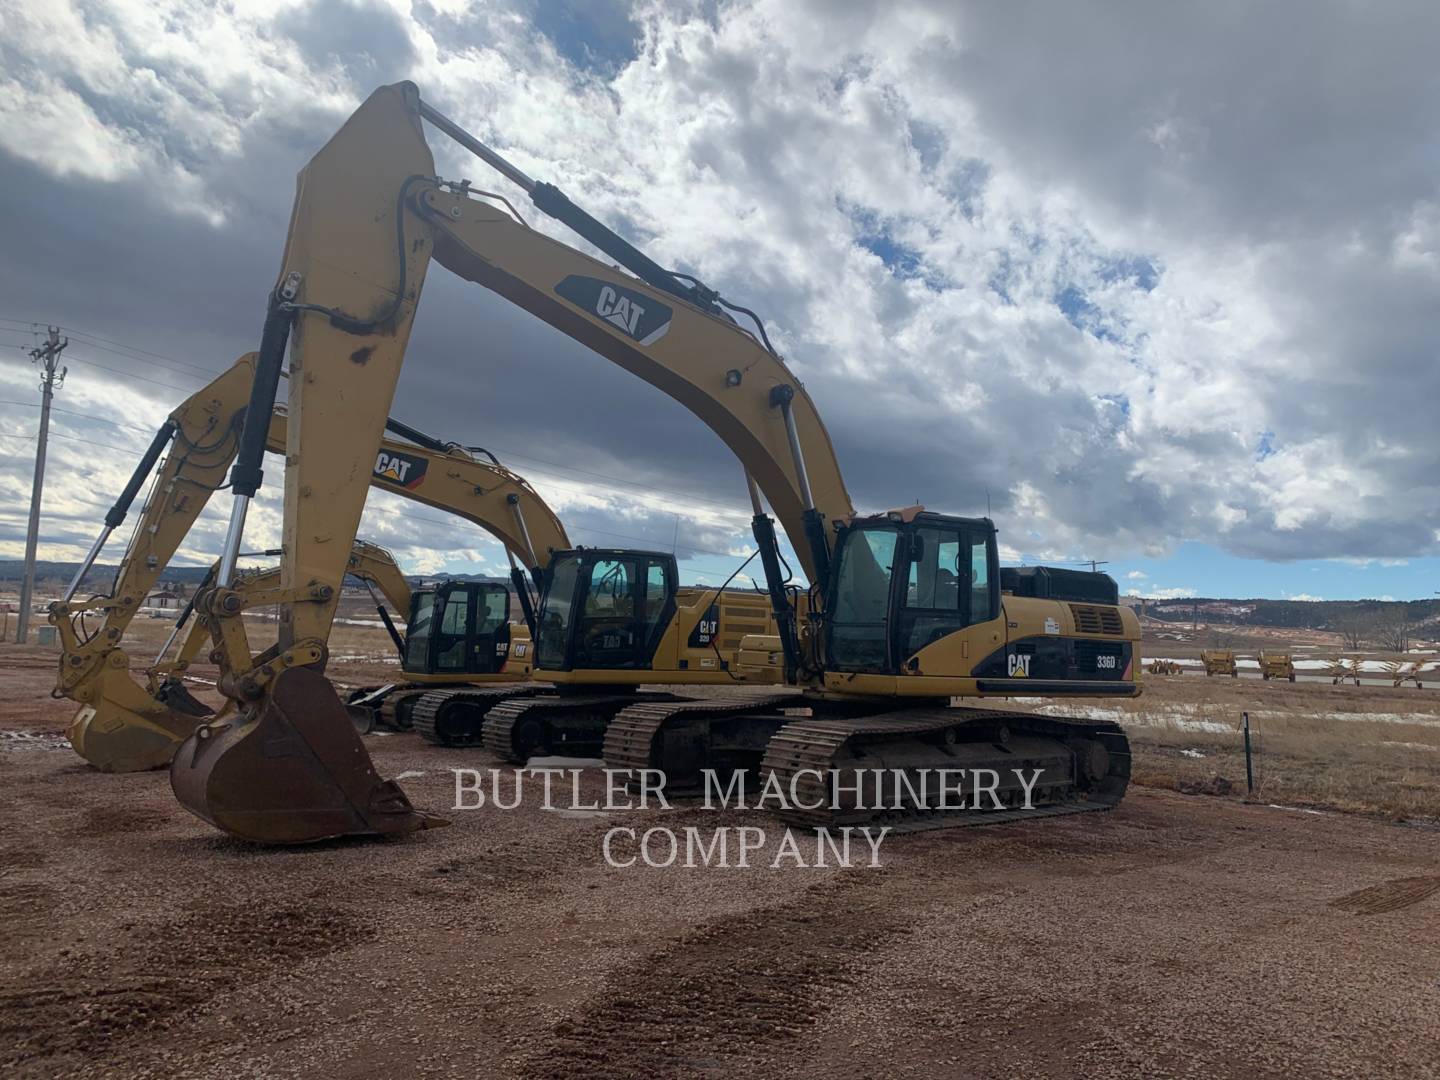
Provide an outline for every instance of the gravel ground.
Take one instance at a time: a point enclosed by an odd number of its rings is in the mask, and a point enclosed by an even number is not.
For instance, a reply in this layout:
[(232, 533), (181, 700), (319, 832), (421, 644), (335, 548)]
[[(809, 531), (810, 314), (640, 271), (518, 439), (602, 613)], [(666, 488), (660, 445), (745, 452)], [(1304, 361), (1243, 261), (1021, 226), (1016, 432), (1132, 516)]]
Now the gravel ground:
[[(606, 815), (545, 812), (532, 799), (519, 809), (455, 812), (453, 827), (390, 843), (338, 842), (301, 850), (261, 850), (224, 838), (174, 804), (165, 773), (108, 777), (92, 772), (56, 738), (72, 707), (47, 698), (53, 653), (0, 648), (7, 703), (0, 707), (0, 1068), (8, 1076), (860, 1077), (925, 1076), (1435, 1076), (1440, 1040), (1440, 833), (1351, 817), (1297, 812), (1137, 788), (1114, 813), (887, 838), (878, 869), (768, 868), (779, 832), (763, 813), (706, 812), (693, 806)], [(751, 869), (607, 868), (600, 852), (605, 831), (613, 826), (769, 826), (770, 844)], [(498, 765), (480, 752), (435, 750), (406, 734), (368, 741), (381, 772), (400, 775), (417, 806), (439, 810), (454, 798), (449, 768)], [(592, 769), (582, 792), (603, 793)]]

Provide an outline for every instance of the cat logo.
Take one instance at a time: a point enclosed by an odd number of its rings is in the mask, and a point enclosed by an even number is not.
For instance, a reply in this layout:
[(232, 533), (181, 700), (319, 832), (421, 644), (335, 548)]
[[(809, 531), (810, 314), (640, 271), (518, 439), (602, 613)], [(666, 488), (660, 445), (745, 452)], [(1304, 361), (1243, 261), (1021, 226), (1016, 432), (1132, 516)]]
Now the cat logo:
[(613, 287), (603, 286), (600, 291), (595, 312), (634, 337), (640, 317), (645, 313), (645, 308), (629, 298), (618, 295)]
[(562, 280), (556, 287), (557, 294), (589, 313), (597, 316), (644, 347), (660, 340), (668, 331), (673, 313), (670, 307), (658, 300), (632, 289), (593, 278), (571, 275)]
[(1031, 654), (1011, 653), (1008, 658), (1008, 668), (1010, 677), (1019, 678), (1030, 677), (1030, 663), (1032, 658)]
[(718, 604), (712, 604), (702, 618), (698, 620), (689, 637), (687, 643), (689, 648), (709, 648), (719, 631), (720, 613)]
[(425, 476), (428, 465), (426, 459), (403, 454), (382, 451), (378, 453), (373, 473), (374, 479), (399, 486), (407, 490), (414, 490), (420, 486)]

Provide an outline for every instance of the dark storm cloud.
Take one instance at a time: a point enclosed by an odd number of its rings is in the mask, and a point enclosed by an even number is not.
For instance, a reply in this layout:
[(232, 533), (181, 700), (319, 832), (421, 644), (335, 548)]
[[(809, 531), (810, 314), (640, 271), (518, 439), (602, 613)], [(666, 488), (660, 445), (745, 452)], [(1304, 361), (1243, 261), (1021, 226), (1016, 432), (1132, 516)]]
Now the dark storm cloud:
[[(38, 20), (1, 46), (7, 79), (29, 112), (0, 114), (0, 137), (66, 94), (66, 157), (38, 151), (29, 136), (0, 138), (3, 315), (71, 324), (215, 371), (256, 345), (265, 294), (276, 276), (296, 172), (371, 86), (404, 77), (647, 248), (759, 310), (824, 414), (857, 505), (870, 510), (916, 501), (965, 514), (992, 508), (1010, 543), (1027, 550), (1152, 550), (1193, 538), (1263, 558), (1415, 555), (1434, 549), (1440, 514), (1428, 404), (1440, 390), (1434, 331), (1439, 150), (1433, 6), (1043, 5), (736, 5), (712, 20), (615, 4), (460, 9), (319, 0), (265, 21), (196, 6), (165, 29), (191, 42), (235, 39), (205, 64), (153, 45), (156, 30), (127, 9), (94, 7), (72, 27), (74, 67), (43, 53)], [(668, 550), (674, 520), (630, 497), (648, 486), (686, 514), (679, 545), (724, 551), (726, 526), (702, 520), (718, 504), (744, 515), (744, 489), (732, 454), (687, 411), (523, 312), (436, 269), (430, 276), (394, 412), (419, 427), (551, 471), (610, 505), (575, 504), (568, 514), (594, 533), (632, 534)], [(137, 374), (193, 389), (200, 377), (138, 364)], [(443, 148), (444, 167), (484, 173)], [(171, 391), (134, 383), (157, 402)]]

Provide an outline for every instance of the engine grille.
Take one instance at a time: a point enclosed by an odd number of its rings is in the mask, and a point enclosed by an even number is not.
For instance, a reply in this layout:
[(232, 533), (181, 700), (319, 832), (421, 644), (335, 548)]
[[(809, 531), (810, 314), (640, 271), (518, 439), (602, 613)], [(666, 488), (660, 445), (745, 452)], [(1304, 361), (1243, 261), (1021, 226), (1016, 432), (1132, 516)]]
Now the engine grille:
[(1089, 605), (1069, 604), (1070, 610), (1079, 634), (1088, 634), (1123, 635), (1123, 624), (1118, 609), (1111, 607)]

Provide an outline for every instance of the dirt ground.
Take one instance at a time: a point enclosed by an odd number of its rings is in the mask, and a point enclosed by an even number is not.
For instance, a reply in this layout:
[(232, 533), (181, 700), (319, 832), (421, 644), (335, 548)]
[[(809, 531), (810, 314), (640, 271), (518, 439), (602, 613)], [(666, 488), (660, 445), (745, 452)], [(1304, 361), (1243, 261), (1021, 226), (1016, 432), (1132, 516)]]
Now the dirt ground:
[[(174, 803), (165, 774), (96, 775), (57, 737), (74, 707), (49, 699), (52, 651), (0, 647), (0, 941), (0, 1067), (7, 1076), (359, 1077), (364, 1076), (512, 1077), (1273, 1076), (1434, 1076), (1440, 1043), (1440, 832), (1343, 814), (1305, 812), (1137, 786), (1113, 813), (887, 838), (876, 869), (769, 868), (779, 831), (765, 814), (675, 809), (600, 814), (544, 811), (531, 797), (518, 810), (455, 811), (452, 827), (385, 843), (339, 842), (302, 850), (261, 850), (223, 837)], [(771, 842), (749, 869), (607, 868), (600, 849), (606, 830), (614, 826), (769, 826)], [(440, 811), (453, 803), (452, 768), (499, 765), (479, 751), (440, 750), (402, 734), (367, 741), (381, 772), (403, 780), (416, 805)], [(598, 774), (588, 771), (581, 793), (600, 795)]]

